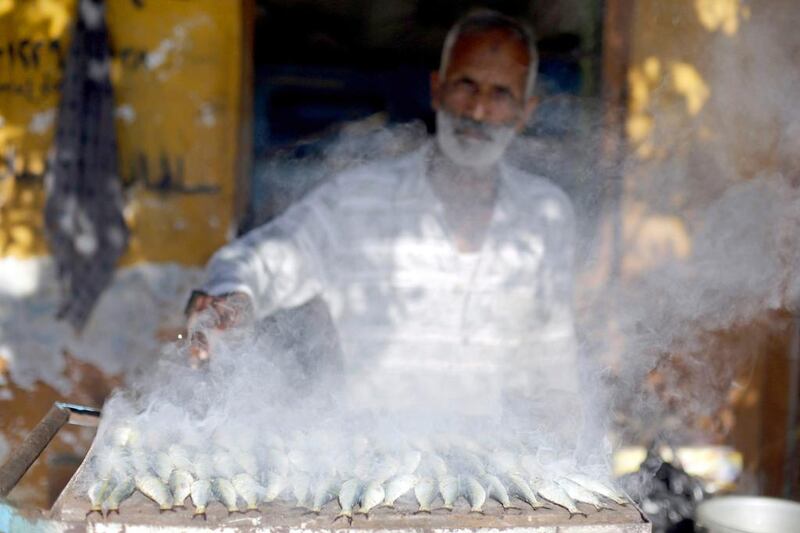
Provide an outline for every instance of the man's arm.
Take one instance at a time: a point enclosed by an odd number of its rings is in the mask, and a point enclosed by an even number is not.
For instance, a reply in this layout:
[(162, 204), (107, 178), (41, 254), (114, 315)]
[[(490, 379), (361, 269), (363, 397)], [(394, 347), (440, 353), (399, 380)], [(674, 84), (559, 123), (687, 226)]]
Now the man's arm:
[(209, 262), (206, 269), (206, 280), (199, 290), (194, 291), (187, 306), (187, 326), (193, 357), (199, 361), (208, 357), (207, 330), (224, 330), (268, 315), (279, 309), (299, 305), (309, 300), (321, 290), (324, 276), (323, 267), (329, 249), (327, 230), (332, 225), (331, 210), (336, 192), (335, 184), (329, 183), (320, 187), (279, 217), (218, 250)]

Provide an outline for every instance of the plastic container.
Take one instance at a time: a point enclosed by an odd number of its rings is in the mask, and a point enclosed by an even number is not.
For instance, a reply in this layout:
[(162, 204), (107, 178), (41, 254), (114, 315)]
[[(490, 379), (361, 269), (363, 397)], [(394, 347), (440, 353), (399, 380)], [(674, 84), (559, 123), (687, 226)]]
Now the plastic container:
[(696, 512), (696, 526), (698, 531), (710, 533), (800, 533), (800, 503), (774, 498), (751, 496), (724, 496), (707, 500), (699, 505)]

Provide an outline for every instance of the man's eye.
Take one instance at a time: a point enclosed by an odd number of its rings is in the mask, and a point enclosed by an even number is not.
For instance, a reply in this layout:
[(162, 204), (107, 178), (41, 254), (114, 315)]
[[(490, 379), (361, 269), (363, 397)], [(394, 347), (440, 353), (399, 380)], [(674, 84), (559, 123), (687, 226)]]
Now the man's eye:
[(468, 93), (473, 93), (477, 91), (477, 85), (470, 80), (462, 79), (456, 81), (453, 85), (453, 87), (456, 91)]
[(497, 101), (507, 102), (511, 102), (515, 100), (515, 98), (511, 91), (505, 88), (495, 88), (492, 92), (492, 97)]

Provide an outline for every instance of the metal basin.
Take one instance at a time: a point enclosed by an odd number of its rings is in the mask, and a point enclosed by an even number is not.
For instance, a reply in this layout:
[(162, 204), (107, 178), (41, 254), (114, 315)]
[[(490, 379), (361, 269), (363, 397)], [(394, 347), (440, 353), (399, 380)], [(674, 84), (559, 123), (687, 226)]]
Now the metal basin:
[(696, 514), (696, 521), (699, 531), (711, 533), (800, 533), (800, 503), (774, 498), (747, 496), (726, 496), (712, 499), (704, 502), (698, 506)]

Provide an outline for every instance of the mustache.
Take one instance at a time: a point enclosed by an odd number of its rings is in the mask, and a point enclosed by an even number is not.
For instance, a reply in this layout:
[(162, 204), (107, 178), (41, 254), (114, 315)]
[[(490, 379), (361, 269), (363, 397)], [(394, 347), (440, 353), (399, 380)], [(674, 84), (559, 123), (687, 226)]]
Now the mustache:
[(453, 133), (459, 136), (472, 138), (484, 141), (492, 141), (501, 133), (512, 126), (506, 125), (492, 125), (466, 117), (452, 116)]

